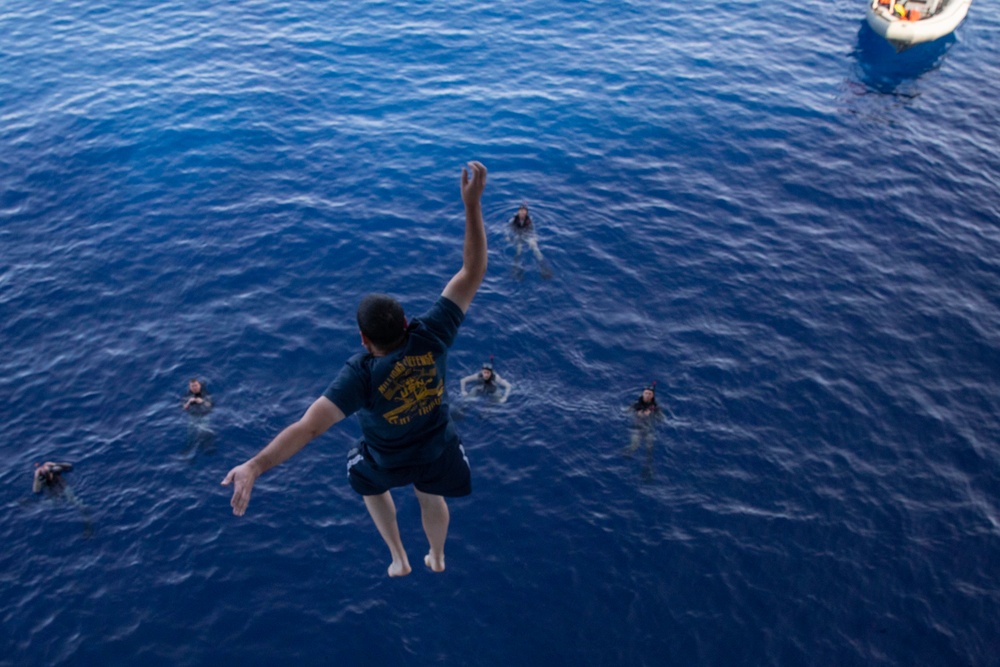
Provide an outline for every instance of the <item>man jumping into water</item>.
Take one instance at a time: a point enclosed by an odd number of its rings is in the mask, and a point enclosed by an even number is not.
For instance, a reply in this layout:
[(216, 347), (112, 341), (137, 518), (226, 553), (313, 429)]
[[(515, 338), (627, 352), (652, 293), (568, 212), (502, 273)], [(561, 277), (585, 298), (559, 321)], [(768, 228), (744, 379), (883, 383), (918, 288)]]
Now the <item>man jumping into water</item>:
[(401, 304), (386, 295), (367, 295), (358, 307), (357, 318), (365, 351), (350, 358), (324, 394), (314, 401), (300, 420), (284, 429), (260, 453), (230, 471), (221, 484), (235, 486), (230, 506), (238, 517), (245, 513), (256, 478), (269, 469), (283, 462), (336, 423), (357, 411), (363, 436), (351, 453), (348, 461), (349, 483), (362, 496), (379, 532), (389, 548), (392, 560), (387, 573), (392, 577), (405, 576), (412, 571), (401, 540), (390, 489), (412, 484), (421, 508), (422, 522), (430, 547), (423, 563), (436, 573), (445, 570), (444, 548), (450, 519), (445, 497), (459, 497), (471, 494), (471, 477), (467, 458), (449, 413), (444, 393), (447, 352), (484, 277), (487, 266), (487, 242), (480, 204), (488, 170), (480, 163), (471, 161), (461, 174), (461, 194), (465, 208), (465, 231), (462, 267), (447, 284), (437, 301), (424, 315), (407, 324)]

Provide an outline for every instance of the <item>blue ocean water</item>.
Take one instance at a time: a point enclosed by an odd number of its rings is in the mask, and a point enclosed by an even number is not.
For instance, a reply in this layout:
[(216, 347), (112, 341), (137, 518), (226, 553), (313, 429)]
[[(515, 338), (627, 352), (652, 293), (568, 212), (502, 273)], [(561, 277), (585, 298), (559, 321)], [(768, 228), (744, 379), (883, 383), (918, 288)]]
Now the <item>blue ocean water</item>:
[[(953, 36), (897, 54), (864, 25), (864, 3), (506, 2), (103, 2), (6, 0), (0, 13), (0, 344), (2, 531), (0, 665), (990, 665), (1000, 650), (1000, 446), (1000, 199), (998, 16), (979, 0)], [(474, 495), (453, 502), (447, 572), (389, 580), (387, 551), (344, 473), (346, 452), (359, 433), (352, 419), (258, 481), (247, 516), (232, 517), (222, 477), (302, 413), (359, 345), (353, 309), (369, 290), (392, 292), (414, 314), (429, 306), (461, 261), (459, 170), (473, 158), (490, 168), (484, 206), (490, 236), (490, 270), (450, 357), (449, 391), (490, 356), (515, 389), (507, 405), (462, 404), (459, 426), (473, 466)], [(653, 380), (669, 413), (650, 459), (622, 454), (629, 437), (625, 408)], [(546, 281), (530, 257), (518, 278), (504, 225), (522, 200), (530, 205), (554, 277)], [(79, 507), (30, 494), (33, 462), (72, 460), (69, 481), (94, 522), (88, 538)], [(200, 432), (178, 407), (189, 376), (204, 377), (218, 405)], [(414, 497), (396, 492), (402, 536), (415, 566), (426, 548)]]

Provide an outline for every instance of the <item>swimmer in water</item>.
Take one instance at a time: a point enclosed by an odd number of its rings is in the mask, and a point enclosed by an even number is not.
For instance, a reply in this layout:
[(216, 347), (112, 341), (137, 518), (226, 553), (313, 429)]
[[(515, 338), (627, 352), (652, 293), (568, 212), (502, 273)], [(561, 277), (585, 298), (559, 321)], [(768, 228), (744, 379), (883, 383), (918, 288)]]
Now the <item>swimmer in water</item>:
[[(482, 370), (461, 379), (460, 384), (462, 395), (466, 397), (473, 396), (485, 396), (492, 397), (499, 403), (506, 403), (512, 388), (511, 384), (494, 371), (492, 362), (483, 363)], [(502, 395), (496, 396), (498, 389), (503, 391)], [(466, 388), (471, 384), (471, 389)]]
[(68, 488), (65, 481), (62, 478), (62, 473), (72, 471), (72, 464), (64, 462), (52, 462), (48, 461), (40, 465), (36, 464), (33, 482), (33, 492), (37, 494), (45, 491), (50, 495), (55, 496), (62, 495), (63, 491)]
[(37, 464), (34, 473), (32, 491), (37, 494), (44, 492), (52, 498), (62, 497), (80, 510), (85, 522), (84, 535), (89, 538), (92, 534), (92, 524), (89, 511), (85, 505), (77, 499), (72, 489), (63, 478), (62, 474), (73, 470), (73, 465), (67, 462), (55, 462), (47, 461), (41, 465)]
[(641, 395), (628, 409), (632, 414), (632, 421), (630, 443), (625, 450), (625, 455), (632, 455), (640, 446), (644, 442), (646, 446), (647, 465), (651, 467), (656, 422), (665, 420), (663, 414), (656, 402), (654, 384), (644, 388)]
[(539, 248), (534, 224), (526, 204), (522, 204), (510, 222), (511, 237), (515, 245), (515, 253), (513, 271), (518, 278), (524, 275), (520, 262), (523, 245), (527, 245), (535, 257), (539, 265), (540, 274), (545, 279), (552, 278), (552, 271)]
[(193, 462), (198, 451), (210, 455), (215, 453), (216, 449), (215, 444), (216, 436), (211, 426), (210, 414), (214, 406), (212, 397), (205, 388), (205, 384), (197, 378), (190, 378), (188, 386), (188, 392), (183, 399), (183, 408), (191, 417), (188, 427), (188, 434), (187, 443), (181, 454)]
[(212, 399), (198, 378), (193, 378), (189, 380), (188, 393), (184, 398), (183, 409), (196, 416), (203, 416), (211, 412), (213, 405)]

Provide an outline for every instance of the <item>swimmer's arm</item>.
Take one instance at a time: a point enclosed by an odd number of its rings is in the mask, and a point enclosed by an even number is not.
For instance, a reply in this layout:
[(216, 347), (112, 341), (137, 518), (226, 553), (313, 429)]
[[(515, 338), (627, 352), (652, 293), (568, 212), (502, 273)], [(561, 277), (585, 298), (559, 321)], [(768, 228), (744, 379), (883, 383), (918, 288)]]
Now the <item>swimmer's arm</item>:
[(232, 469), (223, 481), (223, 485), (234, 484), (234, 491), (231, 503), (235, 515), (241, 516), (245, 513), (255, 480), (266, 471), (284, 462), (299, 451), (312, 440), (326, 431), (332, 426), (346, 417), (341, 409), (323, 395), (312, 404), (301, 419), (284, 429), (259, 453), (244, 463)]
[(210, 399), (193, 396), (191, 396), (184, 402), (183, 409), (187, 410), (194, 404), (203, 404), (207, 405), (207, 407), (211, 408), (211, 403)]
[(481, 207), (481, 197), (485, 187), (487, 170), (481, 163), (475, 161), (468, 163), (468, 168), (463, 168), (461, 179), (461, 193), (465, 208), (465, 233), (463, 251), (463, 264), (459, 271), (454, 275), (443, 290), (442, 295), (458, 305), (464, 314), (467, 311), (484, 278), (487, 267), (487, 241)]
[(479, 373), (475, 373), (461, 379), (460, 384), (460, 389), (462, 394), (465, 395), (467, 394), (466, 386), (468, 382), (475, 380), (479, 375)]
[(36, 469), (35, 475), (33, 481), (33, 488), (32, 486), (33, 493), (40, 493), (42, 490), (42, 477), (40, 473), (40, 469)]
[(499, 400), (500, 403), (506, 402), (510, 394), (512, 389), (512, 384), (502, 378), (499, 374), (495, 374), (496, 383), (504, 390), (504, 394), (502, 396)]

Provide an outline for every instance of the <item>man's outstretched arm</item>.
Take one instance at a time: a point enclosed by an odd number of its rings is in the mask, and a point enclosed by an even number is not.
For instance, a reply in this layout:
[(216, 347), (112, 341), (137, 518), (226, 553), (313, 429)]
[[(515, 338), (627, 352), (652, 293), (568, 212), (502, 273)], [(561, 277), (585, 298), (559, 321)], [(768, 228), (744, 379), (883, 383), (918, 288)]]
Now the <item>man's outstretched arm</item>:
[(461, 178), (461, 193), (465, 208), (465, 235), (463, 253), (463, 265), (447, 284), (442, 294), (466, 312), (481, 284), (487, 268), (487, 241), (481, 206), (481, 197), (485, 187), (487, 170), (480, 162), (474, 161), (463, 168)]
[(245, 513), (255, 481), (262, 473), (286, 460), (298, 452), (313, 439), (323, 433), (336, 423), (342, 420), (345, 416), (338, 406), (325, 397), (321, 397), (313, 403), (300, 420), (287, 427), (254, 457), (231, 470), (223, 481), (223, 485), (234, 484), (234, 491), (231, 503), (234, 515), (241, 516)]

